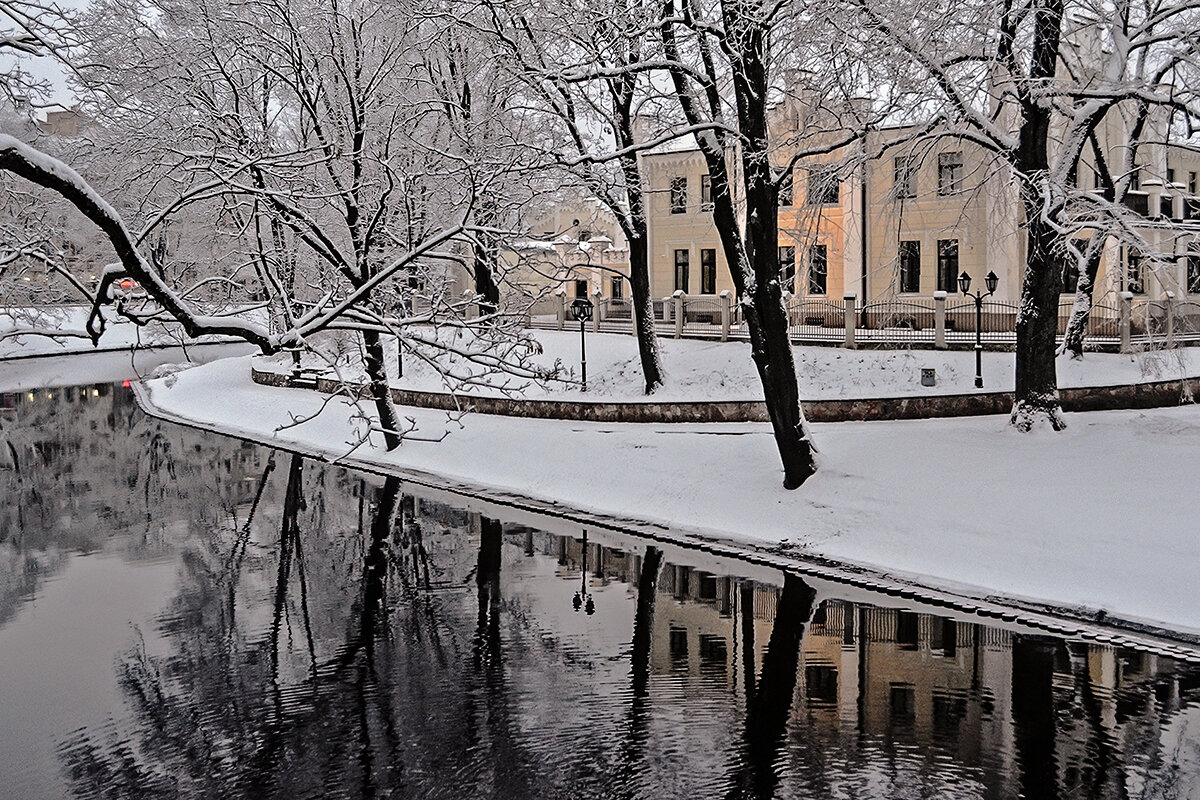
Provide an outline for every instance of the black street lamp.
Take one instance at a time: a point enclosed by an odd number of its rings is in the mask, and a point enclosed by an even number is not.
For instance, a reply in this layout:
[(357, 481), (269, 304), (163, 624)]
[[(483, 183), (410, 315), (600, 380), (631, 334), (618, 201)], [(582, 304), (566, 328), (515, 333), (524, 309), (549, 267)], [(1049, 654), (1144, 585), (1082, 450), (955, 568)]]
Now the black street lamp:
[(988, 291), (984, 293), (978, 291), (972, 295), (969, 291), (971, 280), (970, 276), (964, 270), (958, 278), (960, 289), (964, 295), (974, 298), (976, 310), (976, 341), (975, 345), (976, 363), (975, 388), (983, 388), (983, 382), (981, 366), (982, 356), (981, 330), (982, 322), (982, 303), (984, 298), (992, 295), (996, 290), (998, 283), (998, 278), (993, 271), (989, 271), (985, 279), (985, 284)]
[(580, 322), (581, 340), (582, 391), (587, 391), (586, 354), (585, 335), (585, 323), (592, 319), (594, 307), (593, 302), (581, 296), (573, 301), (570, 308), (573, 318)]

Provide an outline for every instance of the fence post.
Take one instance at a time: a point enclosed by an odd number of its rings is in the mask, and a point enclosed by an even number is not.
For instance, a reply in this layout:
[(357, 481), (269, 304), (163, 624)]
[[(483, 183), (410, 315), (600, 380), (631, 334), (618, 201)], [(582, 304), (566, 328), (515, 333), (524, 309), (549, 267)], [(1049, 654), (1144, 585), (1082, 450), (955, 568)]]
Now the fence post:
[(603, 317), (603, 298), (601, 289), (597, 288), (592, 291), (594, 308), (592, 323), (593, 332), (600, 332), (600, 323)]
[(1119, 321), (1120, 343), (1120, 352), (1125, 353), (1131, 352), (1131, 304), (1133, 296), (1132, 292), (1126, 291), (1120, 293), (1119, 302)]
[(844, 340), (844, 347), (851, 349), (856, 349), (856, 342), (855, 338), (857, 313), (856, 308), (856, 292), (844, 291), (844, 327), (845, 331)]
[(934, 347), (937, 349), (946, 349), (946, 310), (947, 292), (940, 290), (934, 293), (935, 309), (935, 336)]
[(1169, 349), (1174, 347), (1175, 300), (1175, 295), (1173, 291), (1166, 291), (1165, 296), (1166, 318), (1165, 322), (1166, 334), (1166, 345)]
[(559, 301), (557, 312), (557, 330), (562, 331), (564, 327), (567, 314), (567, 310), (566, 289), (560, 288), (554, 293), (559, 297)]
[(684, 322), (684, 294), (683, 290), (676, 290), (673, 294), (674, 332), (674, 338), (678, 339), (682, 338)]
[(721, 325), (722, 329), (721, 338), (722, 342), (728, 341), (731, 328), (731, 292), (728, 290), (724, 290), (720, 293), (721, 317)]

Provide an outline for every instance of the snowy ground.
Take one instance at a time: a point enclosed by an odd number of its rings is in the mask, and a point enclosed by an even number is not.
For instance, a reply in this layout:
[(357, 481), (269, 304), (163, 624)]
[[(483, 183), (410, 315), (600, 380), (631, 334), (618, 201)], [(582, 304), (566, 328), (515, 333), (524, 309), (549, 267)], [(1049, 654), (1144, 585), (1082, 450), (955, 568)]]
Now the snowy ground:
[[(834, 347), (796, 346), (795, 351), (802, 398), (808, 400), (974, 393), (975, 352), (906, 349), (880, 350), (848, 350)], [(661, 343), (667, 384), (650, 399), (657, 401), (707, 400), (762, 400), (762, 389), (750, 357), (749, 343), (662, 339)], [(579, 377), (580, 336), (578, 332), (532, 331), (543, 352), (530, 358), (530, 364), (547, 370), (560, 361), (564, 379), (538, 383), (500, 374), (488, 375), (461, 359), (441, 361), (441, 367), (475, 382), (446, 382), (430, 363), (407, 357), (404, 377), (392, 383), (405, 388), (441, 391), (451, 389), (467, 394), (498, 392), (494, 387), (503, 384), (527, 397), (580, 398)], [(1058, 359), (1060, 387), (1095, 386), (1175, 379), (1200, 375), (1200, 348), (1184, 348), (1133, 354), (1089, 353), (1079, 362), (1064, 356)], [(587, 333), (588, 398), (645, 400), (635, 338), (628, 335)], [(1013, 353), (984, 352), (983, 369), (986, 391), (1013, 390)], [(343, 378), (360, 379), (355, 350), (343, 355)], [(934, 368), (938, 383), (932, 387), (921, 386), (921, 369)], [(395, 345), (386, 348), (390, 374), (395, 376)], [(329, 362), (309, 356), (307, 366), (327, 366)], [(276, 358), (281, 368), (290, 368), (290, 358), (283, 356)]]
[[(1200, 632), (1200, 595), (1195, 590), (1200, 543), (1192, 494), (1200, 471), (1200, 407), (1070, 414), (1066, 433), (1013, 433), (1001, 417), (815, 425), (813, 434), (822, 450), (820, 472), (797, 491), (785, 492), (769, 426), (758, 424), (613, 425), (469, 415), (442, 442), (408, 440), (393, 454), (363, 445), (354, 458), (439, 474), (453, 480), (597, 513), (760, 542), (787, 542), (811, 554), (867, 565), (947, 587), (974, 587), (1006, 596), (1088, 607), (1185, 631)], [(330, 401), (315, 419), (288, 426), (296, 418), (316, 414), (324, 398), (302, 390), (263, 387), (250, 382), (247, 358), (226, 359), (147, 384), (151, 401), (165, 411), (206, 424), (344, 455), (360, 437), (363, 421), (341, 400)], [(428, 409), (401, 409), (417, 424), (419, 436), (437, 438), (448, 426), (444, 415)], [(904, 359), (907, 354), (822, 352), (830, 359)], [(1113, 374), (1125, 363), (1111, 358)]]

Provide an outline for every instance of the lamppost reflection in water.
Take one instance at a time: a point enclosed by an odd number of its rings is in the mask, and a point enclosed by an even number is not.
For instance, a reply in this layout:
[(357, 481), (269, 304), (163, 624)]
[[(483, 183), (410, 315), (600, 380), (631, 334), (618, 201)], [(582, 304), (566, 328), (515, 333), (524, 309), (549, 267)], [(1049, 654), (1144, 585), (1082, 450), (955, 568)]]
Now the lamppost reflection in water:
[(582, 533), (582, 547), (581, 580), (580, 589), (575, 592), (572, 602), (574, 611), (578, 612), (582, 607), (587, 615), (593, 615), (595, 611), (595, 604), (593, 595), (588, 590), (588, 549), (587, 532), (585, 528)]

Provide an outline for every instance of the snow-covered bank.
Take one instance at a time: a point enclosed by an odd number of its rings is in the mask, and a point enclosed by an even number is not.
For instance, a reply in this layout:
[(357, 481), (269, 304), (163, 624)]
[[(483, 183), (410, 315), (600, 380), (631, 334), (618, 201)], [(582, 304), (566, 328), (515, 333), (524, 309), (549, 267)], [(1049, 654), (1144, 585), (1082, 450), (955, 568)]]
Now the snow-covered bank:
[[(587, 333), (588, 393), (583, 396), (579, 386), (580, 333), (538, 330), (530, 332), (543, 349), (529, 362), (546, 370), (561, 361), (565, 380), (551, 381), (543, 385), (528, 384), (504, 374), (486, 375), (475, 365), (441, 356), (438, 361), (444, 371), (471, 376), (471, 381), (448, 384), (432, 364), (412, 357), (406, 359), (403, 378), (391, 381), (398, 388), (431, 391), (455, 390), (465, 394), (498, 394), (497, 385), (519, 386), (522, 398), (681, 401), (739, 401), (763, 399), (761, 385), (750, 357), (749, 343), (660, 339), (667, 382), (651, 399), (644, 396), (636, 339), (629, 335)], [(975, 358), (973, 351), (946, 351), (911, 349), (849, 350), (835, 347), (797, 346), (795, 352), (801, 396), (807, 400), (943, 395), (974, 392)], [(1057, 363), (1061, 387), (1085, 387), (1171, 380), (1200, 375), (1200, 347), (1130, 354), (1089, 353), (1079, 362), (1061, 356)], [(1013, 391), (1014, 355), (1010, 352), (984, 352), (983, 369), (986, 391)], [(347, 380), (362, 380), (353, 352), (345, 352), (341, 375)], [(921, 385), (921, 369), (935, 369), (936, 385)], [(388, 347), (389, 374), (396, 376), (394, 347)], [(305, 366), (326, 367), (329, 362), (308, 355)], [(275, 357), (279, 370), (291, 369), (290, 356)]]
[[(1200, 633), (1200, 600), (1194, 588), (1200, 545), (1191, 497), (1200, 469), (1200, 408), (1191, 406), (1160, 410), (1069, 415), (1065, 434), (1017, 435), (999, 418), (814, 425), (822, 460), (821, 471), (799, 490), (785, 493), (769, 426), (758, 424), (611, 425), (468, 415), (442, 442), (410, 439), (394, 454), (363, 445), (353, 455), (381, 464), (435, 473), (456, 481), (597, 513), (769, 543), (786, 542), (814, 554), (920, 578), (927, 585), (970, 586), (1001, 595), (1097, 609), (1183, 631)], [(272, 388), (251, 383), (247, 358), (223, 360), (146, 384), (150, 401), (161, 410), (233, 432), (272, 437), (283, 447), (297, 442), (336, 456), (350, 452), (363, 424), (358, 410), (335, 398), (316, 418), (293, 425), (296, 418), (314, 415), (328, 399), (303, 390)], [(418, 427), (418, 436), (436, 438), (448, 427), (443, 413), (423, 409), (401, 409)]]

